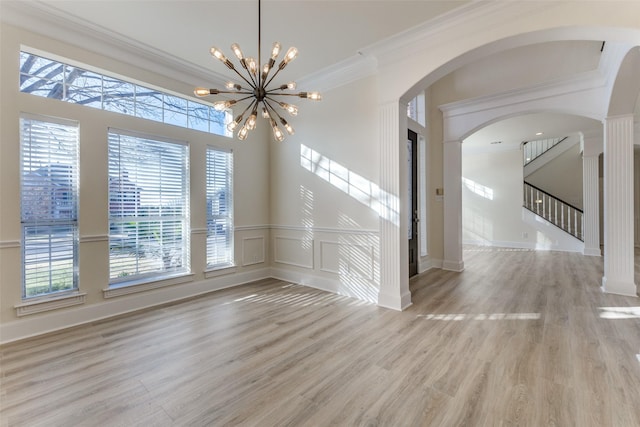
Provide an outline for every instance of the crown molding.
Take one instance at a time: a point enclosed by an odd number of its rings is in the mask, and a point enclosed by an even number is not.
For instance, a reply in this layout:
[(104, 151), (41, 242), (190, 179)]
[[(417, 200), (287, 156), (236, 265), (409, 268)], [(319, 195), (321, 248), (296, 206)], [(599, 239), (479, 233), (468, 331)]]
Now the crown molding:
[(105, 56), (127, 64), (134, 64), (139, 68), (152, 70), (157, 73), (175, 80), (192, 85), (195, 83), (205, 85), (224, 85), (227, 80), (223, 75), (206, 68), (180, 60), (165, 52), (143, 43), (138, 42), (108, 28), (90, 23), (75, 16), (64, 13), (52, 6), (38, 1), (22, 2), (0, 2), (2, 22), (85, 49), (91, 50)]
[(351, 83), (366, 77), (373, 75), (377, 72), (377, 62), (376, 58), (370, 55), (366, 55), (359, 52), (357, 55), (351, 57), (315, 72), (298, 80), (298, 86), (303, 89), (312, 87), (318, 90), (325, 92)]
[(472, 1), (457, 8), (366, 47), (360, 50), (361, 54), (377, 57), (380, 66), (393, 64), (409, 55), (439, 43), (438, 40), (442, 37), (449, 37), (451, 29), (465, 27), (476, 22), (488, 22), (489, 18), (494, 15), (504, 16), (509, 10), (516, 14), (523, 14), (530, 10), (540, 9), (540, 5), (535, 2), (507, 2), (485, 1)]
[(528, 102), (533, 100), (547, 98), (572, 93), (606, 87), (607, 83), (606, 77), (602, 75), (599, 70), (593, 70), (578, 75), (506, 91), (440, 105), (438, 108), (442, 111), (445, 118), (449, 118), (478, 112), (500, 107)]

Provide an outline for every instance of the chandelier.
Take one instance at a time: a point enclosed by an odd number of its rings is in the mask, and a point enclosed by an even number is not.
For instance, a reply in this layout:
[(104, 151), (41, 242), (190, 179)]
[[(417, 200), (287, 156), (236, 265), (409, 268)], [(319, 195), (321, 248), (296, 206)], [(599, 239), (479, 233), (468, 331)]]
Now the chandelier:
[[(274, 78), (292, 61), (298, 56), (298, 50), (294, 47), (289, 48), (278, 66), (274, 68), (278, 56), (281, 50), (281, 45), (277, 42), (273, 43), (270, 59), (259, 69), (261, 62), (261, 0), (258, 0), (258, 61), (251, 57), (245, 57), (237, 42), (231, 45), (232, 50), (244, 70), (245, 76), (234, 65), (217, 47), (211, 47), (210, 53), (238, 75), (244, 83), (233, 81), (226, 82), (225, 89), (217, 89), (197, 88), (193, 91), (197, 97), (224, 94), (236, 95), (236, 99), (219, 100), (213, 103), (215, 109), (219, 111), (225, 110), (242, 101), (250, 100), (248, 105), (240, 115), (227, 125), (227, 129), (233, 133), (242, 121), (243, 122), (236, 134), (239, 140), (245, 140), (249, 132), (255, 129), (259, 110), (263, 118), (268, 120), (272, 129), (274, 137), (278, 142), (284, 140), (284, 134), (278, 123), (282, 125), (289, 135), (294, 135), (294, 128), (277, 112), (276, 107), (296, 117), (298, 111), (297, 106), (283, 101), (281, 97), (295, 97), (312, 100), (322, 100), (320, 92), (304, 92), (292, 93), (296, 88), (296, 83), (292, 81), (285, 84), (269, 86)], [(243, 121), (244, 117), (250, 111), (248, 117)]]

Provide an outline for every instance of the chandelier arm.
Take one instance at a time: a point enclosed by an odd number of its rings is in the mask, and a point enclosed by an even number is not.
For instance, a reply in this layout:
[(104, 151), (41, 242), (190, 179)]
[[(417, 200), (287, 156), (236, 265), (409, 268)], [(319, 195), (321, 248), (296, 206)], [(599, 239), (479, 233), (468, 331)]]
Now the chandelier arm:
[(253, 101), (247, 106), (240, 115), (240, 117), (244, 116), (245, 113), (255, 104), (256, 104), (256, 100)]
[(265, 103), (268, 107), (278, 119), (282, 119), (282, 118), (271, 104), (270, 105), (266, 99), (264, 101)]
[(266, 109), (268, 114), (269, 114), (269, 118), (272, 118), (272, 113), (270, 112), (273, 112), (273, 114), (277, 115), (277, 113), (272, 105), (269, 103), (267, 98), (265, 98), (264, 100), (263, 98), (263, 103)]
[(287, 96), (300, 97), (300, 94), (298, 93), (272, 93), (277, 90), (279, 89), (274, 89), (272, 90), (267, 92), (269, 95), (274, 96)]
[(264, 85), (265, 89), (278, 74), (281, 70), (281, 68), (278, 68), (274, 74), (269, 79)]
[(233, 68), (233, 71), (241, 78), (253, 88), (255, 89), (257, 85), (250, 73), (248, 73), (251, 78), (251, 81), (247, 80), (237, 69)]
[(217, 94), (236, 94), (249, 95), (253, 95), (253, 92), (245, 91), (226, 91), (218, 90)]
[(251, 95), (246, 97), (241, 98), (237, 100), (236, 99), (236, 103), (243, 101), (247, 99), (254, 98), (254, 96), (252, 92)]

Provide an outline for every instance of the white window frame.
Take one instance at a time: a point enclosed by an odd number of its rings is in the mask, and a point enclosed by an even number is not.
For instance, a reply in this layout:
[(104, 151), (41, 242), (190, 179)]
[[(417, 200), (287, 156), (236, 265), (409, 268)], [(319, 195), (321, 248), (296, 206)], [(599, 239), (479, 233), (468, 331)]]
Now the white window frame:
[[(35, 49), (23, 47), (20, 53), (21, 59), (26, 58), (47, 61), (63, 70), (52, 80), (45, 75), (29, 70), (20, 70), (20, 78), (24, 81), (19, 91), (37, 96), (49, 97), (52, 95), (46, 90), (33, 89), (37, 87), (49, 88), (53, 85), (59, 88), (54, 99), (70, 103), (80, 103), (88, 98), (95, 99), (91, 103), (82, 105), (182, 127), (228, 137), (233, 137), (233, 133), (227, 129), (227, 125), (234, 120), (231, 108), (221, 112), (216, 110), (212, 104), (196, 101), (144, 83), (136, 82), (132, 79), (124, 79), (84, 64), (78, 64), (66, 59), (51, 59), (56, 55), (30, 52)], [(220, 124), (216, 121), (222, 114), (225, 122)], [(85, 87), (88, 79), (92, 82), (90, 88)], [(75, 99), (74, 94), (79, 95), (79, 99)]]
[[(234, 232), (233, 209), (233, 151), (207, 145), (206, 163), (207, 231), (206, 257), (207, 263), (207, 270), (213, 270), (235, 266), (234, 255)], [(217, 156), (218, 164), (212, 156)], [(223, 164), (219, 164), (221, 159)]]
[[(128, 286), (190, 274), (190, 206), (189, 183), (189, 148), (188, 143), (135, 132), (111, 128), (108, 133), (109, 147), (109, 243), (110, 287)], [(163, 147), (168, 154), (164, 156), (151, 150)], [(141, 161), (144, 155), (161, 157), (149, 159), (144, 165)], [(162, 181), (169, 174), (173, 174), (174, 180)], [(122, 193), (133, 194), (133, 197), (124, 197)], [(161, 191), (171, 187), (171, 193)], [(128, 150), (124, 154), (123, 147)]]
[[(25, 114), (20, 114), (21, 210), (22, 250), (22, 300), (40, 297), (57, 296), (78, 291), (78, 219), (79, 197), (79, 124), (75, 121)], [(46, 290), (30, 292), (31, 284), (42, 283)], [(54, 231), (60, 228), (68, 230), (63, 237)], [(59, 194), (65, 195), (64, 203), (60, 203)], [(62, 289), (55, 289), (61, 282), (66, 284)], [(43, 147), (44, 144), (50, 144), (50, 148)]]

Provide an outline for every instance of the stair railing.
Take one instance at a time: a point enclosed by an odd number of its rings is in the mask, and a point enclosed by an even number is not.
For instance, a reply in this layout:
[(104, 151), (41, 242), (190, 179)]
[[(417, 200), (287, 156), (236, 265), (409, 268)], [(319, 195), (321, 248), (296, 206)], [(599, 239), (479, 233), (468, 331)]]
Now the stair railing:
[(580, 240), (583, 241), (583, 211), (576, 207), (553, 196), (537, 187), (530, 184), (525, 181), (523, 191), (524, 199), (522, 206), (559, 228)]
[(568, 137), (563, 137), (559, 138), (554, 138), (535, 140), (531, 141), (527, 141), (523, 143), (523, 165), (525, 166), (533, 161), (554, 147), (567, 138)]

